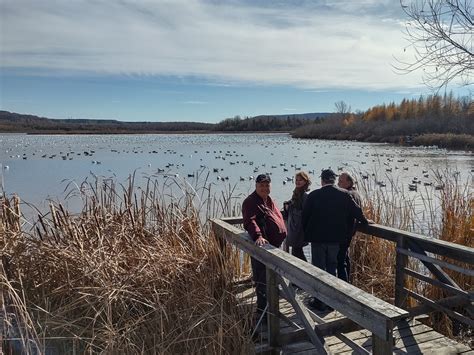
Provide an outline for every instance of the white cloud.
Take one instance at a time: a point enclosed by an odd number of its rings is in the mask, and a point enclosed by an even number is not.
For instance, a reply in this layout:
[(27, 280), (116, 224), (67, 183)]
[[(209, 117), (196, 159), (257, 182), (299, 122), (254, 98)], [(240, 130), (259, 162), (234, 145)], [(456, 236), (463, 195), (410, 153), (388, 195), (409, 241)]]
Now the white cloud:
[(420, 82), (418, 75), (402, 76), (395, 74), (391, 66), (394, 54), (402, 58), (408, 54), (402, 51), (406, 44), (403, 38), (401, 22), (392, 16), (397, 10), (391, 1), (328, 1), (317, 6), (312, 2), (302, 3), (300, 7), (272, 6), (270, 2), (263, 6), (235, 2), (217, 3), (192, 0), (148, 1), (106, 1), (74, 0), (68, 1), (4, 0), (0, 18), (2, 25), (1, 33), (2, 67), (7, 68), (44, 70), (56, 72), (94, 72), (100, 74), (162, 75), (203, 77), (220, 85), (244, 82), (264, 85), (281, 84), (313, 89), (328, 88), (401, 89), (416, 87)]

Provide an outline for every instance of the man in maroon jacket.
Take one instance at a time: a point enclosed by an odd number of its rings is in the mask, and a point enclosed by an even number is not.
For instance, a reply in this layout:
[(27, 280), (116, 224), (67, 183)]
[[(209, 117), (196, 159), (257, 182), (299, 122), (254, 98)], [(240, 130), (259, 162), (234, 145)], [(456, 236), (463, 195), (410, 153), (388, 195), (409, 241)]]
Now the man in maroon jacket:
[[(271, 179), (269, 175), (265, 174), (257, 175), (256, 182), (256, 190), (246, 198), (243, 203), (242, 208), (243, 221), (244, 227), (257, 246), (262, 246), (268, 243), (276, 247), (280, 246), (286, 236), (286, 227), (282, 216), (274, 201), (270, 196), (271, 186)], [(266, 293), (266, 269), (265, 265), (251, 257), (253, 279), (255, 283), (257, 299), (257, 319), (259, 319), (267, 304)]]

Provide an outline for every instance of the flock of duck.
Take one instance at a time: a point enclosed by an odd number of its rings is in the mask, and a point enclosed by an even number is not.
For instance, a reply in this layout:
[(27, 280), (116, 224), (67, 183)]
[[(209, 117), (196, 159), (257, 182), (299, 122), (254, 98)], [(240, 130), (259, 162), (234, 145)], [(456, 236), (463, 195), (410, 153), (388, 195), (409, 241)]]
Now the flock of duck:
[[(316, 147), (323, 150), (315, 150), (301, 154), (301, 143), (308, 145), (308, 141), (293, 141), (285, 156), (279, 153), (282, 142), (266, 143), (260, 144), (259, 151), (238, 148), (225, 150), (203, 149), (190, 149), (183, 145), (184, 150), (166, 149), (164, 146), (151, 150), (144, 146), (133, 147), (125, 149), (118, 149), (111, 146), (96, 147), (92, 149), (72, 149), (64, 150), (54, 153), (45, 153), (41, 148), (28, 153), (7, 155), (11, 160), (44, 159), (60, 159), (66, 161), (77, 159), (89, 159), (91, 164), (100, 165), (107, 162), (110, 157), (109, 153), (125, 155), (133, 154), (140, 155), (143, 161), (143, 155), (159, 155), (159, 159), (149, 158), (146, 166), (150, 168), (154, 167), (153, 173), (158, 175), (180, 177), (179, 171), (187, 171), (182, 176), (189, 178), (194, 178), (202, 171), (206, 170), (215, 175), (216, 181), (252, 181), (260, 172), (277, 175), (273, 183), (280, 181), (284, 185), (294, 182), (294, 173), (302, 169), (314, 176), (319, 176), (317, 169), (307, 167), (309, 163), (296, 161), (305, 159), (312, 162), (331, 161), (331, 150), (336, 145), (348, 152), (343, 162), (339, 159), (333, 159), (339, 163), (333, 170), (340, 172), (344, 170), (358, 171), (360, 179), (373, 181), (376, 185), (382, 188), (388, 185), (380, 176), (388, 177), (398, 171), (403, 172), (406, 181), (409, 175), (408, 171), (413, 171), (411, 179), (408, 183), (408, 191), (417, 191), (420, 186), (432, 187), (437, 190), (443, 189), (443, 185), (434, 182), (428, 169), (419, 169), (419, 162), (410, 164), (410, 158), (401, 156), (388, 148), (383, 152), (358, 146), (360, 150), (353, 152), (354, 147), (346, 142), (331, 142), (312, 144), (312, 148)], [(368, 162), (374, 172), (363, 171)], [(3, 170), (8, 170), (10, 165), (3, 165)], [(103, 160), (97, 160), (97, 154)], [(261, 152), (267, 152), (265, 157)], [(258, 163), (258, 159), (265, 160)], [(199, 167), (195, 161), (199, 161)], [(459, 174), (458, 170), (453, 174)], [(252, 159), (247, 158), (252, 155)]]

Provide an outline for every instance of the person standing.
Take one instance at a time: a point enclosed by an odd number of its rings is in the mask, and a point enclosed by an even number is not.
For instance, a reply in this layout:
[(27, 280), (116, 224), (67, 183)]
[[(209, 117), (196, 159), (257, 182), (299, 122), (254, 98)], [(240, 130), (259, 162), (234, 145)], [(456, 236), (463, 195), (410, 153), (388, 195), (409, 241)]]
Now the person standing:
[[(279, 247), (287, 235), (285, 224), (282, 215), (275, 202), (270, 196), (271, 188), (271, 179), (269, 175), (265, 174), (259, 174), (256, 179), (256, 184), (255, 191), (246, 198), (242, 205), (243, 224), (245, 229), (258, 247), (269, 243), (275, 247)], [(267, 303), (266, 292), (266, 265), (251, 257), (251, 262), (253, 278), (255, 284), (257, 300), (257, 319), (260, 319)]]
[[(341, 243), (337, 258), (337, 274), (339, 278), (349, 283), (350, 277), (350, 263), (349, 250), (351, 241), (356, 232), (356, 220), (350, 216), (348, 216), (347, 224), (348, 230), (348, 234), (346, 240)], [(358, 192), (355, 187), (355, 179), (350, 173), (346, 172), (342, 172), (338, 178), (338, 187), (342, 188), (348, 191), (351, 196), (356, 203), (362, 208), (361, 198)]]
[(291, 254), (302, 260), (307, 261), (303, 251), (304, 246), (308, 245), (308, 243), (304, 241), (304, 234), (302, 220), (303, 205), (305, 202), (308, 195), (309, 186), (312, 184), (309, 176), (305, 171), (300, 171), (295, 176), (295, 188), (291, 200), (284, 203), (284, 216), (287, 222), (287, 237), (286, 242), (289, 247), (291, 247)]
[[(311, 242), (312, 264), (329, 273), (336, 276), (337, 264), (337, 258), (340, 244), (346, 240), (349, 233), (348, 228), (347, 221), (349, 217), (354, 218), (364, 224), (368, 224), (368, 220), (366, 219), (360, 206), (355, 203), (348, 191), (335, 186), (336, 174), (330, 169), (324, 169), (321, 174), (321, 188), (310, 193), (303, 208), (303, 214), (302, 218), (303, 224), (305, 241)], [(310, 302), (310, 306), (322, 310), (326, 308), (318, 299), (314, 299)]]

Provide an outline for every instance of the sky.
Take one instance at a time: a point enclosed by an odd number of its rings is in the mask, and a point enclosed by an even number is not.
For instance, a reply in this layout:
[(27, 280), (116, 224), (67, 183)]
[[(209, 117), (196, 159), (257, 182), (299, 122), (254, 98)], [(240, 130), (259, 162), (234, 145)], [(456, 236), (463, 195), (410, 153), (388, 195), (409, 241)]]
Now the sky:
[[(404, 34), (405, 18), (398, 0), (267, 0), (43, 0), (0, 0), (0, 109), (54, 118), (77, 118), (116, 119), (124, 121), (187, 121), (216, 122), (229, 117), (335, 111), (334, 102), (343, 100), (354, 110), (365, 110), (374, 105), (430, 94), (429, 89), (424, 86), (419, 72), (403, 75), (395, 71), (397, 60), (410, 60), (414, 55)], [(463, 94), (462, 89), (454, 89), (455, 94)]]

